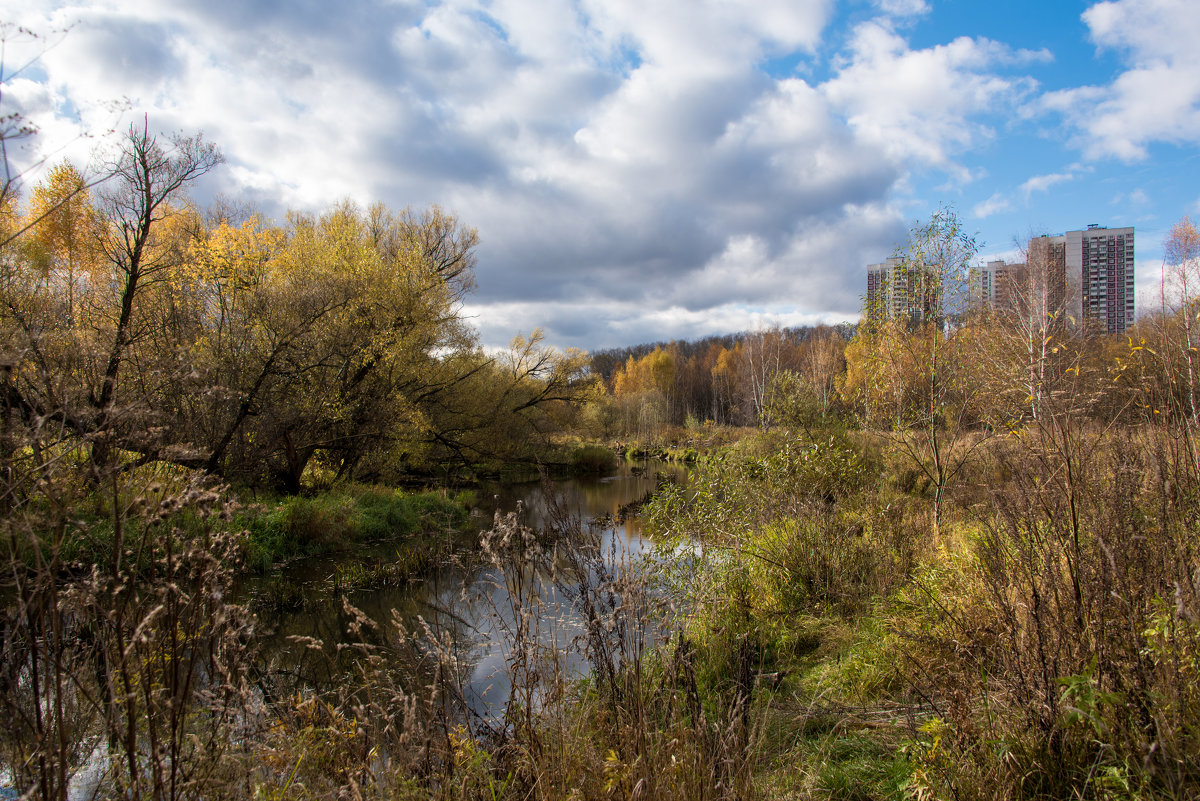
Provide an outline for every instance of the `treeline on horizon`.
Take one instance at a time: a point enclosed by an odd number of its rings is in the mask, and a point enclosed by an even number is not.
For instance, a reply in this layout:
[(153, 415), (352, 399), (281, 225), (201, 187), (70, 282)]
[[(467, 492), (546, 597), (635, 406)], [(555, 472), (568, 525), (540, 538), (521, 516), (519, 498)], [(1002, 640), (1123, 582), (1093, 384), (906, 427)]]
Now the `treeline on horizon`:
[[(624, 366), (631, 355), (637, 361), (656, 350), (667, 350), (686, 359), (701, 357), (715, 345), (729, 351), (746, 337), (760, 332), (751, 330), (744, 330), (738, 332), (706, 335), (695, 339), (680, 339), (660, 340), (632, 345), (600, 349), (589, 352), (591, 373), (600, 376), (606, 383), (610, 384), (618, 369)], [(842, 323), (795, 326), (775, 326), (767, 330), (777, 331), (783, 339), (798, 345), (812, 337), (824, 336), (831, 330), (847, 341), (852, 340), (859, 324), (847, 321)]]
[(807, 385), (813, 387), (824, 412), (836, 403), (838, 377), (845, 372), (844, 348), (857, 332), (857, 324), (845, 322), (834, 325), (780, 327), (730, 334), (712, 335), (692, 340), (676, 340), (600, 350), (590, 354), (590, 373), (601, 380), (608, 395), (585, 406), (581, 424), (599, 437), (634, 436), (647, 440), (662, 426), (728, 425), (745, 426), (770, 425), (769, 392), (773, 379), (782, 372), (802, 376)]

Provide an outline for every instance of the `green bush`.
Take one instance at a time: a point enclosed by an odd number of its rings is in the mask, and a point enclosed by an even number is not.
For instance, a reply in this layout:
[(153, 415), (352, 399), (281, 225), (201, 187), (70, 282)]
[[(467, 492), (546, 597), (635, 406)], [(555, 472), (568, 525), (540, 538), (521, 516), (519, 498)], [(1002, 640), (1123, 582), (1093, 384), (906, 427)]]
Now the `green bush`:
[(349, 487), (311, 497), (290, 497), (265, 510), (260, 508), (242, 516), (238, 523), (250, 531), (249, 564), (260, 571), (274, 563), (296, 557), (342, 552), (361, 544), (455, 530), (466, 522), (465, 497), (453, 497), (443, 492), (404, 493), (400, 491), (373, 487)]
[(598, 474), (611, 472), (617, 468), (620, 461), (614, 452), (604, 447), (595, 445), (585, 445), (576, 449), (571, 455), (570, 460), (572, 471), (578, 474)]

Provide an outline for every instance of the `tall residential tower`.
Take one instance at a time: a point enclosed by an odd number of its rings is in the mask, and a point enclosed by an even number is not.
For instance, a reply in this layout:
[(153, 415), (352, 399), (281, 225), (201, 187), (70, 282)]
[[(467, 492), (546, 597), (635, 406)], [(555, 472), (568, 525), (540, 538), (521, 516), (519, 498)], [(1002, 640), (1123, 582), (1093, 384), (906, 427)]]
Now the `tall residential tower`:
[(1079, 313), (1078, 320), (1094, 320), (1109, 333), (1121, 333), (1133, 325), (1135, 317), (1135, 268), (1134, 227), (1104, 228), (1090, 224), (1086, 230), (1066, 232), (1066, 251), (1067, 293), (1071, 314)]
[[(1026, 264), (1011, 264), (995, 260), (973, 270), (969, 295), (971, 304), (1041, 315), (1062, 313), (1068, 324), (1117, 335), (1133, 325), (1135, 317), (1135, 252), (1133, 227), (1107, 228), (1091, 224), (1084, 230), (1069, 231), (1062, 235), (1037, 237), (1030, 241)], [(890, 258), (881, 264), (868, 266), (867, 317), (874, 320), (919, 318), (922, 306), (909, 287), (913, 283), (900, 258)]]
[(1090, 224), (1085, 230), (1067, 231), (1064, 235), (1039, 237), (1030, 241), (1030, 254), (1046, 254), (1040, 258), (1054, 272), (1063, 270), (1063, 311), (1078, 325), (1095, 325), (1100, 332), (1120, 334), (1133, 325), (1135, 318), (1135, 236), (1133, 227), (1108, 228)]
[(878, 264), (868, 265), (868, 281), (866, 301), (866, 317), (875, 323), (890, 320), (902, 321), (910, 325), (941, 319), (944, 313), (944, 301), (942, 289), (935, 273), (927, 268), (916, 267), (900, 257), (890, 257)]

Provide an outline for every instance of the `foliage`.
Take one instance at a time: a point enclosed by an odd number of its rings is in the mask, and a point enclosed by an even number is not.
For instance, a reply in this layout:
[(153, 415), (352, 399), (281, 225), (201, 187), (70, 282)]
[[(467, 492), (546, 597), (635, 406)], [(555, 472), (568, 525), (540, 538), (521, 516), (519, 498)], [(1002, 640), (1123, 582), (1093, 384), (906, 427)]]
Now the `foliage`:
[(847, 350), (847, 376), (842, 390), (857, 403), (866, 424), (882, 428), (892, 439), (897, 451), (906, 455), (933, 487), (934, 537), (940, 536), (946, 489), (959, 477), (981, 437), (972, 435), (981, 387), (971, 378), (974, 359), (970, 329), (955, 324), (965, 316), (969, 269), (977, 249), (975, 239), (966, 233), (954, 210), (942, 207), (927, 222), (914, 224), (901, 254), (910, 273), (910, 294), (915, 303), (908, 318), (864, 326)]
[(646, 444), (659, 442), (671, 426), (694, 424), (770, 427), (774, 422), (766, 402), (773, 376), (786, 370), (802, 377), (822, 417), (837, 410), (836, 381), (843, 367), (842, 353), (851, 326), (844, 324), (835, 328), (824, 326), (796, 329), (770, 329), (702, 340), (638, 346), (620, 351), (603, 351), (591, 356), (591, 369), (611, 393), (608, 404), (593, 401), (594, 434), (604, 438), (625, 437)]
[(571, 466), (573, 471), (577, 473), (583, 473), (602, 474), (611, 472), (618, 464), (618, 456), (606, 447), (594, 446), (583, 446), (575, 450), (571, 457)]
[(26, 216), (35, 223), (0, 264), (0, 331), (5, 354), (7, 403), (25, 419), (57, 414), (67, 435), (86, 447), (97, 472), (123, 462), (168, 462), (251, 484), (297, 493), (313, 465), (341, 479), (393, 480), (404, 471), (491, 460), (533, 459), (549, 434), (571, 421), (571, 406), (586, 394), (585, 354), (544, 347), (540, 332), (515, 339), (510, 352), (496, 359), (483, 354), (461, 314), (461, 303), (474, 284), (476, 233), (440, 208), (395, 213), (379, 205), (364, 211), (346, 202), (316, 217), (294, 214), (281, 227), (255, 216), (207, 221), (182, 198), (188, 184), (220, 163), (220, 152), (199, 137), (175, 137), (168, 145), (150, 134), (147, 127), (130, 130), (103, 190), (93, 199), (75, 168), (61, 164), (35, 191)]
[[(1191, 798), (1200, 784), (1200, 457), (1195, 354), (1197, 233), (1186, 218), (1171, 231), (1161, 307), (1123, 342), (1071, 328), (1032, 255), (1007, 310), (967, 315), (959, 301), (976, 244), (947, 208), (913, 227), (902, 253), (919, 288), (910, 318), (848, 330), (762, 331), (700, 344), (671, 343), (604, 361), (547, 346), (536, 329), (498, 356), (482, 352), (460, 311), (473, 282), (477, 234), (444, 210), (360, 209), (349, 203), (275, 224), (255, 216), (206, 217), (185, 201), (186, 185), (220, 164), (220, 152), (200, 137), (154, 138), (147, 125), (128, 131), (100, 191), (63, 164), (18, 208), (5, 182), (0, 282), (0, 538), (7, 555), (0, 579), (0, 706), (10, 723), (0, 737), (0, 775), (28, 797), (65, 799), (88, 764), (98, 770), (99, 794), (117, 797), (658, 798), (844, 797)], [(518, 513), (497, 518), (475, 549), (497, 581), (494, 616), (505, 637), (510, 700), (495, 720), (469, 713), (461, 647), (433, 626), (380, 625), (343, 598), (340, 618), (352, 639), (335, 649), (307, 639), (293, 643), (340, 680), (318, 689), (254, 658), (255, 621), (229, 598), (244, 554), (261, 567), (280, 559), (463, 526), (464, 506), (443, 493), (404, 494), (361, 482), (441, 467), (533, 459), (553, 434), (572, 426), (697, 458), (688, 483), (666, 485), (644, 510), (657, 547), (649, 564), (604, 551), (597, 531), (550, 502), (551, 537), (532, 531)], [(273, 506), (236, 514), (215, 475), (292, 493)], [(365, 566), (335, 571), (334, 589), (350, 593), (383, 574)], [(610, 466), (612, 451), (584, 445), (571, 456), (577, 469)], [(570, 603), (583, 622), (568, 636), (555, 603)], [(297, 493), (317, 474), (331, 491), (310, 498)], [(729, 421), (758, 428), (730, 443)], [(588, 680), (571, 677), (578, 659), (593, 667)], [(867, 431), (848, 431), (851, 409)]]
[(405, 539), (420, 535), (448, 536), (466, 523), (467, 510), (461, 502), (444, 492), (407, 493), (375, 487), (350, 487), (326, 492), (313, 497), (295, 496), (283, 499), (269, 509), (258, 508), (241, 514), (237, 522), (249, 531), (249, 563), (262, 570), (288, 558), (347, 552), (365, 543)]

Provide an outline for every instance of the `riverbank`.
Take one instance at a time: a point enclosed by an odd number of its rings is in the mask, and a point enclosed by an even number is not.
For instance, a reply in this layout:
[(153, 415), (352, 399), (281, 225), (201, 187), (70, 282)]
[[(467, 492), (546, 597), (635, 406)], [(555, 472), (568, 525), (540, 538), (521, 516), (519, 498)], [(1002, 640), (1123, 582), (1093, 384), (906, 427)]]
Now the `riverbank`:
[[(187, 619), (221, 621), (222, 676), (252, 677), (228, 718), (213, 716), (207, 694), (192, 711), (190, 727), (214, 725), (188, 764), (246, 777), (245, 786), (209, 785), (236, 797), (325, 799), (347, 790), (378, 799), (741, 799), (1082, 798), (1121, 801), (1191, 798), (1200, 695), (1192, 678), (1200, 662), (1200, 630), (1192, 619), (1196, 502), (1169, 496), (1155, 432), (1083, 431), (1090, 445), (1074, 496), (1052, 480), (1059, 463), (1033, 429), (1014, 437), (962, 438), (950, 455), (968, 454), (935, 522), (936, 487), (908, 442), (891, 433), (830, 427), (806, 433), (778, 431), (745, 436), (689, 466), (687, 484), (654, 477), (679, 465), (621, 466), (617, 475), (577, 479), (546, 497), (539, 482), (488, 493), (501, 515), (466, 552), (413, 581), (402, 560), (350, 547), (345, 560), (312, 560), (277, 605), (250, 621), (228, 604)], [(154, 555), (118, 585), (87, 590), (102, 595), (134, 586), (152, 589), (125, 628), (147, 633), (138, 674), (155, 683), (159, 654), (207, 654), (209, 629), (157, 620), (195, 573), (214, 577), (187, 598), (212, 605), (233, 564), (211, 557), (211, 538), (178, 527), (182, 550), (169, 537), (147, 539)], [(411, 531), (448, 522), (439, 515), (455, 496), (420, 501), (376, 487), (264, 505), (259, 526), (295, 550), (319, 531)], [(618, 530), (619, 511), (656, 486), (659, 492)], [(227, 722), (252, 717), (265, 725), (235, 739)], [(80, 636), (65, 653), (84, 664), (93, 646)], [(169, 650), (173, 631), (191, 631), (183, 649)], [(1147, 715), (1157, 739), (1146, 743), (1139, 715)], [(1058, 511), (1075, 505), (1078, 527)]]
[(247, 531), (246, 564), (251, 571), (262, 572), (295, 559), (350, 553), (367, 545), (385, 542), (395, 545), (395, 562), (410, 566), (414, 575), (448, 554), (466, 533), (472, 537), (480, 526), (466, 526), (472, 510), (479, 511), (480, 493), (493, 493), (498, 486), (539, 482), (543, 474), (558, 479), (601, 476), (613, 473), (621, 463), (621, 454), (604, 445), (569, 443), (554, 450), (557, 462), (527, 465), (477, 466), (470, 476), (462, 476), (454, 488), (412, 490), (368, 484), (336, 483), (310, 488), (306, 494), (262, 499), (244, 505), (234, 518), (234, 526)]
[(476, 495), (469, 491), (452, 492), (445, 490), (411, 492), (368, 485), (342, 485), (311, 496), (294, 496), (250, 504), (237, 513), (233, 524), (248, 531), (246, 565), (251, 571), (262, 572), (292, 559), (349, 553), (368, 544), (388, 541), (399, 549), (397, 559), (416, 571), (446, 552), (466, 523)]
[[(1200, 631), (1186, 614), (1193, 603), (1171, 554), (1194, 539), (1195, 503), (1162, 506), (1162, 483), (1131, 488), (1127, 481), (1130, 454), (1153, 455), (1149, 437), (1109, 442), (1105, 430), (1090, 432), (1088, 492), (1072, 497), (1084, 526), (1073, 541), (1069, 519), (1058, 515), (1064, 487), (1045, 480), (1056, 464), (1030, 462), (1035, 434), (959, 443), (971, 453), (935, 527), (934, 487), (903, 442), (879, 432), (827, 429), (808, 436), (756, 435), (697, 465), (686, 488), (668, 484), (644, 512), (656, 546), (653, 568), (606, 573), (584, 553), (558, 555), (559, 565), (584, 565), (602, 580), (575, 582), (572, 597), (586, 614), (580, 646), (595, 670), (589, 681), (567, 680), (562, 655), (516, 633), (505, 659), (514, 694), (500, 721), (486, 725), (432, 716), (406, 736), (428, 736), (439, 777), (433, 787), (400, 764), (379, 792), (416, 798), (894, 799), (959, 797), (1141, 799), (1191, 798), (1197, 779), (1193, 761), (1200, 696), (1189, 677), (1200, 662)], [(518, 588), (537, 553), (535, 540), (510, 521), (496, 534), (507, 544), (497, 565), (499, 585)], [(504, 619), (553, 626), (537, 591), (519, 594)], [(367, 731), (355, 747), (368, 750), (398, 746), (383, 733)], [(1139, 708), (1152, 720), (1157, 741), (1140, 739)], [(1075, 597), (1087, 604), (1087, 615), (1070, 613)], [(330, 777), (300, 769), (313, 783)], [(1120, 659), (1102, 665), (1098, 650)], [(435, 697), (453, 689), (433, 682)]]

